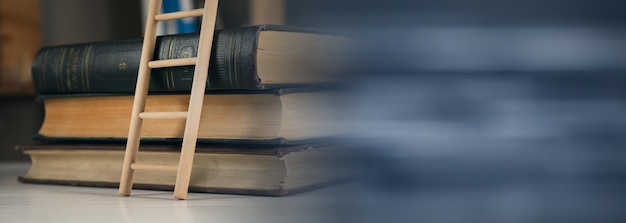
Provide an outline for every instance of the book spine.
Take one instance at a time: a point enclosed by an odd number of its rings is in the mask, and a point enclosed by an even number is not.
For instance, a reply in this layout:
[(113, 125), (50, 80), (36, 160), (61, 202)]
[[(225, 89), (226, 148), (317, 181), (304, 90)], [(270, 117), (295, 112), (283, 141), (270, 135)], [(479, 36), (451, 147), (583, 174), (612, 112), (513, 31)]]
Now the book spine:
[[(35, 90), (40, 94), (104, 93), (119, 93), (134, 92), (139, 64), (143, 38), (133, 40), (111, 41), (81, 44), (47, 47), (40, 50), (33, 63), (32, 74)], [(256, 54), (258, 39), (259, 27), (249, 27), (220, 31), (216, 31), (212, 49), (207, 89), (261, 89), (260, 80), (256, 72)], [(199, 33), (178, 35), (158, 36), (155, 48), (154, 60), (196, 57)], [(150, 91), (154, 92), (189, 91), (191, 88), (194, 66), (181, 67), (153, 69), (150, 85)]]

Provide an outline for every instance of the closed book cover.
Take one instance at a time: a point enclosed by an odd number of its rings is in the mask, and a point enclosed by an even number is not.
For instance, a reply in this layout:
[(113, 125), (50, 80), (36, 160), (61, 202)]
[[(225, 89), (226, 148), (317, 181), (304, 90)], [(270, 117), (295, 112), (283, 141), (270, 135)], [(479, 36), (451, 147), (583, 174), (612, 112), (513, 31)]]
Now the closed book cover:
[[(341, 60), (341, 52), (348, 42), (346, 38), (298, 28), (267, 25), (217, 30), (214, 37), (207, 85), (207, 89), (262, 89), (309, 84), (323, 84), (341, 81), (341, 71), (345, 65)], [(134, 92), (139, 64), (143, 39), (133, 39), (47, 47), (39, 51), (32, 66), (32, 76), (36, 91), (40, 94), (106, 93)], [(174, 59), (196, 57), (199, 33), (159, 36), (156, 42), (154, 60)], [(155, 92), (190, 91), (194, 69), (193, 65), (181, 67), (152, 69), (150, 91)]]
[[(220, 142), (258, 144), (293, 144), (308, 143), (338, 137), (347, 133), (342, 116), (346, 115), (342, 108), (346, 106), (342, 92), (326, 90), (322, 91), (302, 88), (286, 89), (247, 91), (220, 91), (205, 95), (198, 133), (198, 142)], [(128, 134), (134, 96), (126, 94), (78, 94), (76, 95), (46, 95), (39, 98), (44, 105), (45, 115), (36, 139), (44, 141), (62, 140), (83, 141), (125, 141)], [(184, 131), (185, 119), (151, 119), (143, 121), (142, 134), (143, 141), (180, 141)], [(188, 110), (189, 94), (159, 94), (147, 96), (145, 112), (180, 112)]]
[[(351, 178), (350, 169), (341, 167), (349, 162), (342, 161), (344, 154), (341, 146), (334, 144), (319, 144), (282, 147), (231, 145), (227, 146), (213, 145), (199, 145), (196, 150), (190, 183), (190, 192), (199, 192), (275, 196), (283, 196), (319, 188)], [(20, 182), (29, 183), (105, 187), (118, 188), (124, 157), (125, 144), (66, 144), (42, 144), (20, 145), (16, 148), (31, 158), (32, 163), (27, 173), (19, 177)], [(173, 145), (163, 144), (145, 144), (141, 146), (137, 162), (154, 165), (177, 165), (180, 148)], [(177, 171), (151, 170), (136, 170), (134, 176), (134, 189), (173, 190)]]

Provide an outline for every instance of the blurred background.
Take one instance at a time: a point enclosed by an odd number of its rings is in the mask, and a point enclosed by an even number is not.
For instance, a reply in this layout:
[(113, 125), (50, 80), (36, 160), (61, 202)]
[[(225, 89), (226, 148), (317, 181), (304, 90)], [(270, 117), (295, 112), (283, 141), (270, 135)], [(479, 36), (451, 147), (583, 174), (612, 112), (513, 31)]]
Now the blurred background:
[[(311, 27), (335, 31), (352, 37), (358, 47), (349, 53), (352, 97), (347, 110), (352, 117), (348, 120), (353, 133), (349, 138), (359, 151), (353, 162), (365, 170), (365, 175), (337, 194), (339, 207), (328, 212), (345, 222), (625, 222), (626, 216), (626, 117), (626, 2), (614, 0), (577, 1), (567, 0), (410, 0), (327, 0), (305, 1), (286, 0), (285, 20), (288, 25)], [(40, 23), (27, 25), (40, 27), (40, 45), (46, 45), (141, 37), (140, 1), (110, 1), (50, 0), (38, 2)], [(32, 96), (3, 95), (0, 100), (1, 160), (26, 159), (11, 149), (15, 144), (28, 142), (40, 125), (43, 112)], [(249, 14), (236, 10), (249, 1), (221, 1), (222, 27), (234, 27), (249, 24)], [(3, 13), (13, 4), (18, 1), (1, 0)], [(14, 32), (5, 30), (3, 25), (2, 39)]]
[(353, 141), (361, 151), (359, 163), (366, 172), (362, 182), (344, 193), (350, 195), (337, 215), (349, 222), (623, 222), (626, 218), (626, 180), (626, 72), (626, 5), (623, 1), (511, 0), (484, 0), (470, 1), (452, 0), (322, 1), (304, 3), (303, 8), (311, 9), (294, 20), (306, 24), (346, 31), (360, 41), (353, 55), (354, 102), (352, 112)]
[(354, 103), (353, 108), (354, 142), (361, 151), (360, 163), (366, 171), (362, 182), (343, 192), (345, 208), (337, 210), (337, 215), (347, 222), (624, 222), (626, 215), (622, 210), (626, 207), (626, 136), (626, 87), (626, 23), (625, 4), (620, 1), (515, 0), (439, 1), (424, 0), (354, 1), (330, 1), (320, 0), (301, 4), (305, 13), (294, 19), (300, 23), (346, 31), (361, 41), (353, 56)]

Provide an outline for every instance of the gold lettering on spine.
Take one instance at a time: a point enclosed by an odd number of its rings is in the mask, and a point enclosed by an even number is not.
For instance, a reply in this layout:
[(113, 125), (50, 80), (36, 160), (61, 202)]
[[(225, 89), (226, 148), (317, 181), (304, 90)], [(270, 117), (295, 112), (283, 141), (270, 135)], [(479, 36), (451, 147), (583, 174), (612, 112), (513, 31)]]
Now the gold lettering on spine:
[[(174, 68), (172, 68), (170, 74), (170, 76), (168, 80), (170, 83), (171, 89), (175, 89), (174, 73)], [(178, 55), (178, 52), (175, 50), (180, 50), (181, 48), (179, 47), (175, 49), (174, 48), (173, 55), (174, 53), (173, 57), (174, 56)], [(175, 41), (173, 44), (173, 47), (178, 45), (177, 41), (176, 43)]]
[(62, 72), (64, 64), (65, 56), (66, 53), (68, 48), (63, 48), (61, 51), (60, 58), (61, 58), (57, 65), (57, 70), (56, 68), (55, 77), (57, 86), (57, 90), (58, 89), (63, 92), (66, 91), (68, 90), (64, 88), (62, 83), (64, 81), (62, 80), (63, 76), (63, 72)]
[[(190, 71), (189, 67), (181, 67), (182, 71), (183, 72), (177, 75), (187, 75), (185, 74), (190, 72)], [(182, 57), (184, 58), (188, 58), (193, 57), (188, 53), (183, 53)], [(175, 81), (172, 76), (172, 82), (175, 87)], [(181, 48), (179, 49), (181, 49), (185, 48), (181, 46)], [(184, 79), (181, 77), (179, 77), (179, 79)], [(195, 65), (194, 66), (195, 68)], [(192, 79), (193, 81), (193, 78)]]
[(79, 64), (81, 50), (80, 49), (70, 48), (69, 57), (67, 63), (65, 67), (65, 73), (67, 77), (66, 80), (66, 85), (68, 90), (73, 91), (77, 89), (78, 87), (79, 80), (78, 73), (78, 62)]

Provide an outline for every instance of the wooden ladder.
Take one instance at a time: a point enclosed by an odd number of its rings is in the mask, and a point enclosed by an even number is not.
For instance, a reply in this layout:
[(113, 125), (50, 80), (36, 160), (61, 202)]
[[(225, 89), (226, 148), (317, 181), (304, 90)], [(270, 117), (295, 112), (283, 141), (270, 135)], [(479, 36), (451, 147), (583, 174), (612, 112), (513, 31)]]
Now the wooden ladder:
[[(172, 170), (178, 170), (173, 197), (183, 200), (187, 198), (192, 166), (197, 140), (199, 124), (206, 86), (211, 49), (213, 40), (218, 4), (218, 0), (206, 0), (203, 9), (160, 14), (162, 0), (151, 0), (148, 13), (135, 94), (122, 173), (119, 189), (119, 193), (123, 195), (130, 195), (132, 188), (134, 170), (139, 169), (161, 170), (165, 171)], [(186, 119), (186, 121), (178, 167), (160, 166), (147, 164), (135, 163), (139, 149), (142, 121), (146, 119)], [(189, 66), (195, 64), (195, 69), (188, 110), (187, 112), (144, 112), (148, 93), (151, 69), (181, 66)], [(202, 16), (202, 20), (199, 41), (196, 58), (188, 58), (165, 60), (151, 61), (154, 54), (156, 41), (157, 23), (161, 21)]]

